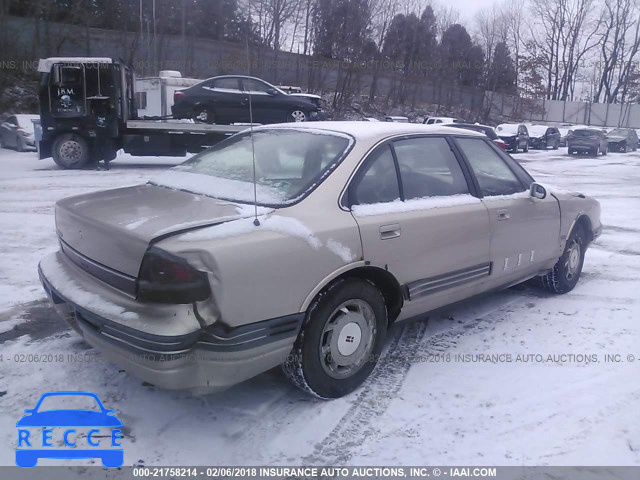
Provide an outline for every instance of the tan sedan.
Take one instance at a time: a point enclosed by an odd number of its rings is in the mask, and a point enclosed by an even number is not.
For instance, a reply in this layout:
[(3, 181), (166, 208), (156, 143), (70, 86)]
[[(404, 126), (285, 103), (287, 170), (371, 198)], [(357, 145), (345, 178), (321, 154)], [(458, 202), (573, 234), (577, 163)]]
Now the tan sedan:
[(282, 364), (287, 375), (300, 387), (323, 398), (339, 397), (356, 389), (375, 368), (389, 325), (473, 296), (538, 277), (545, 288), (557, 293), (569, 292), (578, 282), (588, 244), (601, 233), (599, 202), (580, 194), (553, 191), (535, 182), (523, 168), (482, 134), (449, 127), (392, 123), (326, 122), (295, 125), (274, 125), (240, 133), (142, 185), (82, 195), (61, 200), (56, 206), (56, 223), (61, 249), (40, 262), (42, 284), (58, 310), (89, 343), (136, 376), (162, 387), (203, 392), (227, 387)]

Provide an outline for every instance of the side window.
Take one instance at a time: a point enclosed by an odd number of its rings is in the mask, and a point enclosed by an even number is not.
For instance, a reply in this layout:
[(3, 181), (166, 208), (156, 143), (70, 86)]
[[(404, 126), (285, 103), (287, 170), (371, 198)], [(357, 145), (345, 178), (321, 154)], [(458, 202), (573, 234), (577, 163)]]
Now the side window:
[(443, 138), (435, 137), (431, 138), (419, 138), (396, 141), (393, 145), (397, 156), (404, 196), (405, 200), (436, 196), (444, 196), (468, 193), (468, 186), (461, 168), (447, 141)]
[(482, 196), (509, 195), (527, 190), (514, 173), (496, 151), (482, 139), (458, 138), (456, 141), (466, 157), (477, 178)]
[(238, 79), (233, 77), (229, 78), (224, 78), (218, 79), (213, 82), (211, 86), (216, 89), (227, 90), (239, 90), (239, 86)]
[(366, 204), (372, 204), (390, 202), (400, 198), (398, 179), (393, 156), (389, 145), (386, 145), (373, 154), (364, 170), (355, 184), (351, 186), (349, 191), (350, 201), (351, 205)]
[(267, 90), (271, 88), (268, 84), (257, 80), (245, 78), (242, 80), (243, 86), (243, 91), (250, 91), (254, 93), (265, 93), (266, 95)]
[(7, 123), (13, 126), (17, 126), (17, 121), (15, 116), (11, 116), (7, 119)]

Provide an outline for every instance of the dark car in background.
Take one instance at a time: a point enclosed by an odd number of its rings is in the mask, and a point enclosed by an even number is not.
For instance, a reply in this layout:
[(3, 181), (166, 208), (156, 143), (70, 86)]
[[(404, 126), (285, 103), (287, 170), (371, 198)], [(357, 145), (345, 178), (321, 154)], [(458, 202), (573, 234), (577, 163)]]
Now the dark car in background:
[[(246, 123), (251, 121), (263, 124), (287, 122), (298, 122), (318, 119), (321, 108), (307, 97), (295, 95), (290, 95), (265, 81), (254, 77), (242, 76), (220, 76), (208, 79), (191, 87), (175, 92), (172, 113), (175, 119), (190, 118), (197, 122), (212, 124)], [(251, 113), (249, 106), (250, 99), (251, 103)]]
[(9, 116), (5, 121), (0, 124), (0, 148), (13, 148), (20, 152), (28, 150), (36, 150), (35, 141), (33, 120), (39, 120), (39, 115), (18, 114)]
[(600, 129), (594, 128), (579, 128), (569, 132), (567, 139), (568, 151), (569, 155), (580, 153), (585, 153), (595, 155), (602, 152), (602, 155), (606, 155), (608, 150), (608, 143), (607, 134)]
[(493, 127), (485, 125), (478, 124), (462, 123), (450, 123), (445, 125), (446, 126), (464, 129), (478, 132), (483, 133), (497, 145), (504, 150), (507, 148), (507, 144), (502, 140), (498, 136)]
[(496, 132), (498, 136), (506, 145), (506, 150), (516, 153), (521, 148), (524, 152), (528, 152), (529, 146), (529, 135), (527, 127), (523, 124), (501, 124), (496, 127)]
[(535, 149), (546, 149), (550, 147), (557, 150), (561, 142), (561, 134), (557, 128), (543, 125), (533, 125), (528, 128), (529, 138), (529, 147)]
[(638, 148), (639, 139), (635, 130), (628, 128), (617, 128), (612, 130), (607, 134), (608, 150), (620, 152), (636, 151)]

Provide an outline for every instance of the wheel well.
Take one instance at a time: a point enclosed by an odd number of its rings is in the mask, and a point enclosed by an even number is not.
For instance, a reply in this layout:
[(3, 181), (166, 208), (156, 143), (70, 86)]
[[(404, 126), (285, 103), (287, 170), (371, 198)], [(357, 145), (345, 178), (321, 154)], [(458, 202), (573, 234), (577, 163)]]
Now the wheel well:
[(389, 325), (398, 317), (404, 301), (404, 298), (401, 286), (393, 275), (387, 271), (376, 267), (365, 266), (356, 268), (348, 271), (335, 278), (335, 279), (322, 289), (324, 290), (337, 281), (352, 278), (356, 278), (368, 281), (372, 283), (379, 289), (383, 296), (387, 308)]
[(587, 239), (589, 243), (593, 240), (593, 231), (591, 222), (588, 216), (583, 214), (576, 220), (574, 228), (579, 225), (585, 232), (587, 236)]

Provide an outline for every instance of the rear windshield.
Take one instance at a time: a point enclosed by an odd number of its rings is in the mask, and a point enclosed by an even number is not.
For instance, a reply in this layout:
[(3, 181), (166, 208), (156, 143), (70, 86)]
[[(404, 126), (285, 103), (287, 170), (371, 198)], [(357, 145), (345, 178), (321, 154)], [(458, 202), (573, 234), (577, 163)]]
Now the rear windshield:
[(490, 139), (494, 140), (498, 138), (498, 137), (493, 128), (485, 126), (475, 125), (469, 125), (451, 124), (447, 126), (450, 126), (462, 129), (476, 131), (484, 134)]
[(623, 136), (623, 137), (628, 135), (628, 130), (624, 129), (615, 129), (609, 132), (609, 135), (614, 136)]
[(502, 134), (507, 134), (511, 135), (512, 134), (514, 135), (518, 133), (518, 125), (504, 124), (497, 127), (496, 126), (496, 130), (499, 135)]
[(352, 137), (341, 133), (307, 129), (272, 128), (253, 131), (253, 135), (248, 131), (235, 135), (211, 148), (196, 155), (184, 163), (155, 178), (151, 183), (237, 202), (251, 203), (254, 199), (254, 154), (255, 158), (255, 185), (258, 204), (272, 206), (284, 206), (294, 202), (312, 190), (337, 166), (353, 143)]
[(576, 136), (596, 136), (600, 133), (602, 133), (595, 130), (584, 129), (580, 129), (578, 130), (574, 130), (573, 133)]

